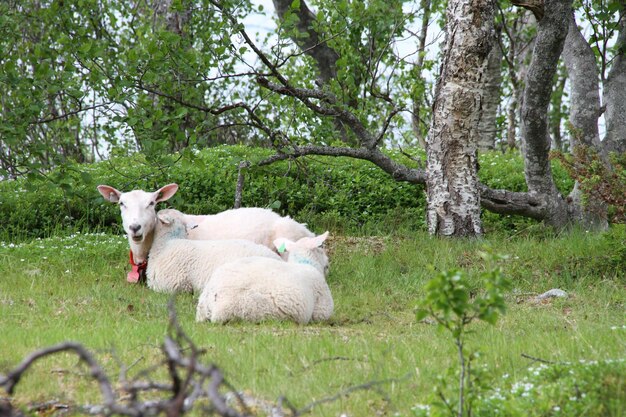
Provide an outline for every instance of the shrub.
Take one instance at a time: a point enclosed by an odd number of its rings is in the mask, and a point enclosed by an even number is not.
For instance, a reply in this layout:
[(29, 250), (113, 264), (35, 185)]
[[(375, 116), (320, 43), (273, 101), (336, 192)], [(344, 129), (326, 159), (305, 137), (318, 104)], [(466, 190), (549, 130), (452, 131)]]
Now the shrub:
[[(254, 164), (273, 154), (273, 150), (240, 146), (221, 146), (200, 151), (185, 150), (181, 154), (160, 156), (149, 159), (141, 154), (116, 157), (98, 163), (66, 165), (42, 177), (0, 181), (0, 213), (3, 219), (0, 240), (50, 236), (64, 229), (71, 231), (120, 231), (118, 210), (113, 204), (105, 204), (95, 188), (97, 184), (108, 184), (124, 191), (135, 189), (154, 190), (170, 182), (177, 182), (182, 188), (168, 203), (185, 212), (200, 214), (217, 213), (233, 206), (239, 162), (246, 160), (252, 161), (252, 167), (246, 170), (242, 206), (270, 207), (283, 215), (289, 215), (316, 228), (332, 227), (334, 231), (387, 233), (403, 229), (417, 230), (425, 228), (425, 196), (422, 186), (397, 181), (370, 162), (350, 158), (310, 157), (259, 167)], [(522, 159), (519, 155), (494, 152), (481, 155), (480, 180), (491, 186), (519, 191), (525, 190)], [(486, 230), (513, 230), (535, 222), (521, 217), (485, 213)], [(572, 185), (563, 170), (554, 168), (558, 185), (564, 189)], [(390, 156), (406, 164), (418, 164), (401, 153), (389, 151)], [(413, 153), (423, 156), (423, 151), (416, 149)]]
[(415, 228), (424, 227), (424, 202), (423, 187), (394, 181), (391, 177), (367, 161), (344, 158), (319, 157), (303, 159), (295, 162), (284, 161), (260, 168), (254, 164), (272, 154), (272, 150), (235, 146), (224, 146), (196, 152), (187, 151), (179, 155), (162, 157), (156, 160), (147, 160), (141, 153), (128, 157), (118, 157), (98, 163), (69, 166), (55, 172), (45, 179), (38, 178), (4, 181), (0, 184), (0, 213), (5, 220), (0, 238), (13, 239), (48, 236), (66, 228), (84, 231), (119, 231), (119, 213), (115, 205), (105, 203), (96, 190), (97, 184), (109, 184), (123, 191), (134, 189), (154, 190), (167, 183), (176, 182), (182, 187), (169, 203), (182, 211), (201, 214), (214, 213), (232, 208), (240, 160), (250, 160), (254, 166), (245, 171), (246, 178), (242, 206), (270, 207), (281, 213), (305, 222), (326, 222), (332, 217), (343, 229), (357, 229), (410, 213), (410, 219), (405, 219)]
[(623, 359), (602, 361), (580, 361), (580, 363), (544, 364), (529, 368), (529, 375), (521, 380), (485, 394), (475, 405), (475, 415), (486, 416), (559, 416), (623, 416), (626, 411), (626, 363)]
[(617, 223), (626, 223), (626, 153), (620, 154), (614, 153), (609, 156), (609, 164), (605, 163), (595, 151), (585, 146), (576, 146), (571, 154), (553, 153), (553, 158), (559, 160), (570, 176), (579, 182), (580, 188), (584, 194), (584, 203), (591, 201), (601, 201), (607, 204), (611, 221)]

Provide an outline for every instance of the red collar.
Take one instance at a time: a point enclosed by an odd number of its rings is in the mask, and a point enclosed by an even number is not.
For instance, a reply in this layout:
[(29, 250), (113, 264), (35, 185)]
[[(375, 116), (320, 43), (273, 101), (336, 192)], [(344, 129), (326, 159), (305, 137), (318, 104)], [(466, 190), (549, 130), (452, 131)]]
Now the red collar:
[(139, 264), (135, 263), (133, 253), (131, 249), (129, 252), (129, 262), (131, 265), (131, 271), (127, 275), (127, 281), (130, 283), (145, 283), (146, 279), (147, 260)]

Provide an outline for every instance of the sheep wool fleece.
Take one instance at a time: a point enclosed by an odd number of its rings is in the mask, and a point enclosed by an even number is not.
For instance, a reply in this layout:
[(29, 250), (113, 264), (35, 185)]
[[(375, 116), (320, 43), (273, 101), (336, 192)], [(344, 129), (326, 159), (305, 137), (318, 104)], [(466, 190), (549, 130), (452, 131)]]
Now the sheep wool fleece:
[(252, 256), (269, 258), (278, 262), (283, 262), (278, 255), (268, 248), (245, 240), (204, 241), (183, 239), (171, 239), (161, 242), (155, 242), (151, 250), (147, 270), (147, 284), (149, 288), (159, 292), (182, 292), (201, 291), (219, 266), (243, 258)]
[(213, 322), (225, 322), (238, 319), (255, 322), (270, 318), (293, 320), (298, 323), (304, 324), (310, 321), (326, 320), (331, 316), (334, 307), (331, 293), (323, 274), (311, 265), (289, 263), (267, 258), (251, 257), (224, 265), (215, 270), (214, 274), (201, 294), (198, 304), (196, 316), (197, 321), (209, 320)]

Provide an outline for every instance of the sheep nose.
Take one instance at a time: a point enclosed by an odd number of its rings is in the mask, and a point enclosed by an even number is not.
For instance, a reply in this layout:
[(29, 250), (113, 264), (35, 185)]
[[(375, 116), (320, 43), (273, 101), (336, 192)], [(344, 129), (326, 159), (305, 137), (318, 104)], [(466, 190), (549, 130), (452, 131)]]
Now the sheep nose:
[(133, 224), (129, 226), (129, 228), (133, 233), (137, 233), (141, 228), (141, 225), (137, 224)]

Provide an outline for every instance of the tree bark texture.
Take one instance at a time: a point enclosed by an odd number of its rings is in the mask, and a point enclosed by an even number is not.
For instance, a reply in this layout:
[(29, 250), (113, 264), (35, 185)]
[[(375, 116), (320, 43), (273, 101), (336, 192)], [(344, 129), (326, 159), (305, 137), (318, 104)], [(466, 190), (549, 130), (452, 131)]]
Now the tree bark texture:
[(599, 73), (594, 54), (589, 44), (585, 39), (577, 26), (573, 11), (570, 11), (568, 19), (569, 23), (569, 29), (565, 42), (562, 56), (567, 70), (570, 82), (570, 145), (572, 149), (577, 146), (582, 145), (600, 150), (601, 146), (598, 127), (598, 119), (600, 115)]
[(525, 11), (518, 14), (510, 26), (503, 26), (503, 29), (509, 40), (509, 44), (505, 58), (508, 68), (508, 73), (512, 89), (513, 90), (507, 107), (507, 145), (509, 149), (516, 149), (518, 146), (518, 123), (521, 113), (520, 108), (523, 101), (523, 81), (527, 72), (528, 64), (530, 60), (534, 39), (529, 39), (527, 27), (535, 24), (535, 19), (531, 13)]
[(606, 134), (604, 139), (605, 149), (608, 152), (615, 152), (622, 153), (626, 152), (626, 12), (622, 9), (619, 31), (619, 35), (616, 44), (618, 51), (614, 59), (604, 86), (604, 104), (606, 107), (605, 115), (606, 127)]
[(482, 234), (482, 226), (480, 218), (480, 200), (477, 176), (477, 149), (478, 123), (482, 109), (484, 74), (487, 64), (487, 59), (493, 43), (493, 3), (489, 0), (451, 0), (447, 6), (446, 41), (440, 75), (436, 87), (431, 128), (427, 144), (427, 221), (430, 234), (449, 236), (478, 236)]
[[(497, 121), (498, 109), (500, 102), (501, 85), (503, 80), (501, 68), (503, 56), (502, 49), (498, 46), (494, 45), (489, 54), (487, 68), (485, 73), (484, 94), (482, 112), (478, 128), (479, 133), (478, 142), (478, 146), (480, 150), (489, 150), (494, 149), (498, 130)], [(496, 36), (500, 36), (499, 32)]]
[(543, 9), (543, 15), (537, 26), (537, 34), (531, 62), (527, 72), (522, 110), (521, 128), (525, 163), (525, 175), (530, 195), (543, 200), (542, 205), (545, 211), (545, 219), (547, 223), (559, 227), (565, 226), (569, 220), (567, 205), (557, 189), (554, 182), (549, 159), (550, 143), (548, 120), (548, 108), (558, 61), (561, 54), (568, 31), (572, 0), (546, 0)]
[[(570, 81), (570, 115), (569, 119), (570, 141), (571, 150), (581, 145), (596, 150), (602, 159), (608, 164), (608, 160), (599, 137), (598, 120), (601, 113), (599, 86), (599, 70), (596, 64), (595, 56), (590, 46), (578, 28), (575, 20), (574, 11), (569, 12), (569, 30), (564, 44), (563, 57)], [(606, 204), (600, 201), (589, 201), (585, 204), (583, 200), (583, 194), (577, 183), (568, 197), (571, 215), (586, 227), (597, 229), (605, 229), (607, 225), (607, 209)]]
[(562, 116), (561, 111), (566, 83), (568, 78), (567, 74), (559, 74), (556, 83), (554, 90), (556, 94), (553, 96), (551, 104), (552, 108), (551, 115), (551, 124), (550, 129), (552, 137), (552, 148), (561, 152), (565, 150), (561, 128), (561, 122)]

